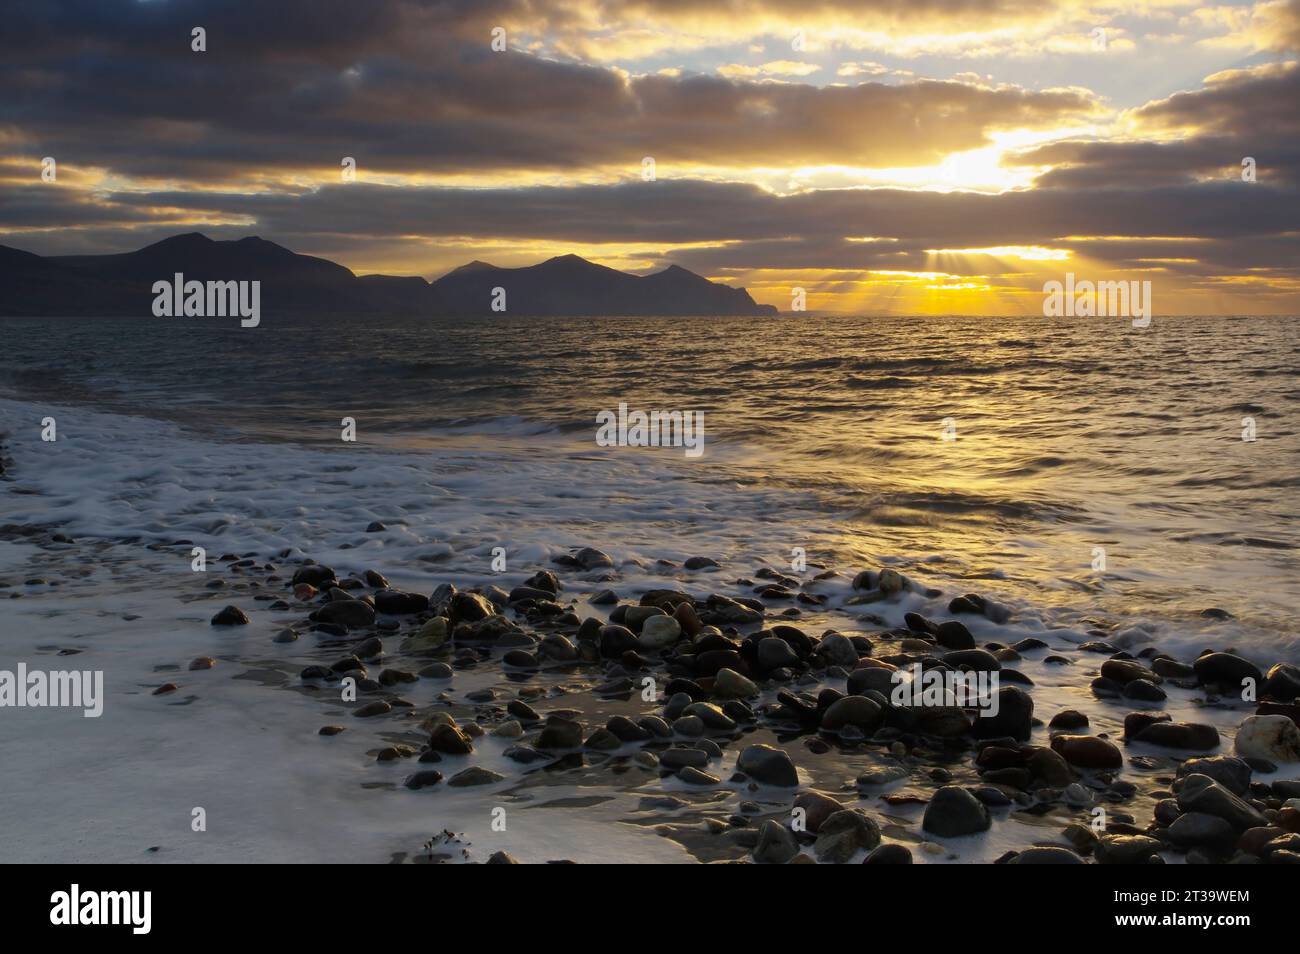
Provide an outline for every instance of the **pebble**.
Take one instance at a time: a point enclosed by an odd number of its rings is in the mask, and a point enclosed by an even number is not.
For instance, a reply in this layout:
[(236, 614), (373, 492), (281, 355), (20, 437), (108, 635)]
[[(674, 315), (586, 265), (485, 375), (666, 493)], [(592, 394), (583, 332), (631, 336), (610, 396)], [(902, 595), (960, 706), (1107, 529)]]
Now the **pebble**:
[(772, 864), (786, 864), (799, 853), (796, 841), (792, 833), (782, 825), (772, 820), (767, 820), (760, 827), (756, 843), (753, 850), (753, 856), (756, 862)]
[(674, 644), (681, 638), (682, 632), (681, 626), (677, 619), (671, 616), (657, 615), (645, 619), (642, 625), (638, 642), (639, 648), (650, 652), (666, 649)]
[(422, 770), (413, 774), (406, 779), (404, 785), (409, 789), (416, 790), (435, 785), (441, 782), (443, 778), (442, 773), (436, 770)]
[(847, 863), (858, 851), (870, 851), (880, 844), (881, 834), (878, 824), (864, 812), (851, 809), (843, 809), (832, 814), (822, 823), (814, 847), (814, 852), (819, 862), (841, 864)]
[(746, 747), (740, 754), (737, 763), (737, 769), (755, 781), (764, 784), (785, 787), (797, 787), (799, 783), (796, 769), (789, 755), (784, 750), (763, 744), (755, 744)]
[(573, 720), (551, 716), (543, 727), (536, 743), (538, 748), (556, 750), (581, 748), (583, 728), (581, 724)]
[(494, 737), (514, 739), (522, 737), (523, 733), (522, 725), (517, 720), (507, 720), (493, 727), (489, 734)]
[(598, 728), (589, 736), (583, 744), (584, 748), (596, 751), (614, 751), (622, 747), (623, 742), (611, 732), (604, 728)]
[(590, 570), (602, 568), (610, 568), (614, 567), (614, 561), (609, 555), (598, 549), (590, 547), (584, 547), (571, 558), (579, 567), (585, 570)]
[(1053, 716), (1049, 723), (1049, 729), (1075, 730), (1089, 727), (1089, 719), (1084, 713), (1071, 709), (1065, 709)]
[(342, 625), (353, 629), (372, 625), (375, 620), (375, 609), (363, 600), (350, 599), (333, 600), (311, 614), (310, 618), (317, 622)]
[(724, 667), (717, 672), (714, 678), (714, 695), (718, 698), (727, 699), (750, 698), (759, 694), (758, 686), (751, 680), (734, 670)]
[(951, 785), (940, 788), (931, 799), (923, 816), (922, 827), (926, 832), (942, 837), (957, 837), (988, 830), (991, 824), (988, 809), (967, 789)]
[(461, 623), (476, 623), (486, 620), (495, 615), (495, 608), (489, 600), (479, 594), (462, 591), (458, 591), (451, 595), (447, 603), (448, 618), (452, 626)]
[(829, 665), (837, 665), (849, 668), (856, 666), (859, 656), (857, 648), (849, 637), (838, 633), (828, 633), (816, 647), (816, 653)]
[(1068, 805), (1078, 808), (1090, 806), (1094, 800), (1092, 794), (1083, 786), (1076, 782), (1067, 785), (1062, 794), (1064, 799)]
[(844, 809), (845, 805), (833, 796), (814, 790), (810, 790), (799, 794), (794, 798), (792, 806), (792, 817), (800, 817), (794, 811), (802, 812), (802, 823), (804, 830), (814, 834), (820, 831), (822, 823), (833, 814)]
[(856, 778), (856, 785), (863, 787), (880, 786), (890, 784), (908, 777), (910, 773), (905, 767), (898, 765), (890, 765), (869, 769)]
[(1190, 723), (1176, 723), (1162, 720), (1153, 722), (1135, 734), (1133, 738), (1137, 741), (1169, 748), (1182, 749), (1193, 751), (1209, 751), (1219, 747), (1220, 739), (1217, 729), (1213, 725)]
[(951, 620), (939, 624), (935, 630), (935, 638), (938, 645), (951, 650), (967, 650), (976, 648), (976, 642), (969, 630), (961, 621)]
[(1263, 759), (1277, 763), (1289, 763), (1300, 762), (1300, 730), (1291, 719), (1283, 715), (1254, 715), (1245, 719), (1238, 728), (1234, 744), (1235, 753), (1240, 757)]
[(977, 672), (997, 672), (1001, 670), (1001, 664), (993, 654), (983, 649), (968, 649), (954, 651), (944, 654), (942, 658), (945, 664), (955, 670), (960, 670), (964, 668)]
[(882, 844), (869, 853), (862, 863), (867, 864), (913, 864), (913, 858), (910, 850), (905, 846), (898, 844)]
[(1249, 789), (1252, 772), (1250, 766), (1241, 759), (1227, 756), (1194, 757), (1181, 763), (1177, 769), (1178, 779), (1193, 774), (1202, 774), (1210, 777), (1238, 796), (1245, 796)]
[(499, 773), (477, 766), (472, 766), (463, 770), (450, 778), (447, 783), (449, 787), (467, 787), (491, 784), (502, 780), (506, 777)]
[(718, 562), (710, 558), (697, 556), (686, 559), (683, 564), (683, 567), (688, 570), (695, 570), (717, 568), (721, 566)]
[(1122, 695), (1129, 700), (1160, 703), (1168, 699), (1165, 691), (1154, 683), (1145, 679), (1137, 679), (1125, 684)]
[(713, 731), (730, 732), (735, 730), (737, 726), (735, 720), (728, 716), (715, 704), (703, 702), (693, 702), (683, 710), (683, 717), (695, 717), (699, 719), (705, 728)]
[(1229, 822), (1216, 816), (1200, 812), (1186, 812), (1174, 820), (1167, 830), (1168, 836), (1173, 843), (1182, 847), (1202, 846), (1211, 848), (1221, 854), (1226, 855), (1232, 851), (1238, 841), (1238, 833)]
[(1191, 774), (1182, 779), (1176, 793), (1179, 807), (1185, 812), (1201, 812), (1222, 818), (1240, 832), (1249, 828), (1266, 826), (1267, 821), (1258, 810), (1207, 775)]
[(852, 695), (841, 698), (828, 707), (822, 717), (821, 728), (828, 731), (838, 731), (847, 726), (854, 726), (869, 734), (881, 723), (884, 713), (883, 708), (873, 700), (865, 696)]
[(228, 605), (215, 614), (211, 620), (211, 625), (217, 626), (240, 625), (247, 625), (250, 621), (248, 616), (240, 609), (232, 605)]
[(443, 723), (434, 727), (430, 735), (429, 746), (431, 750), (450, 755), (468, 755), (474, 751), (471, 739), (464, 731), (454, 724)]
[(1261, 689), (1263, 695), (1282, 702), (1294, 702), (1300, 694), (1300, 667), (1286, 663), (1279, 663), (1269, 669)]
[(1093, 853), (1099, 864), (1118, 864), (1125, 865), (1150, 863), (1159, 858), (1159, 852), (1163, 846), (1157, 839), (1142, 835), (1104, 835), (1099, 838)]
[(1119, 750), (1113, 743), (1095, 736), (1071, 735), (1056, 735), (1051, 742), (1051, 748), (1056, 751), (1070, 764), (1084, 769), (1101, 769), (1122, 768), (1123, 758)]
[(671, 725), (674, 733), (690, 737), (703, 735), (705, 728), (704, 721), (697, 715), (684, 715), (672, 721)]
[(1219, 652), (1203, 654), (1193, 662), (1193, 671), (1202, 684), (1217, 687), (1227, 694), (1239, 696), (1244, 687), (1243, 682), (1247, 679), (1254, 680), (1253, 685), (1258, 686), (1263, 680), (1263, 675), (1258, 668), (1248, 661), (1234, 654)]
[(799, 664), (799, 657), (787, 641), (775, 636), (770, 636), (759, 640), (757, 644), (757, 660), (760, 667), (764, 670), (772, 670), (788, 666), (795, 666)]
[(1019, 741), (1027, 741), (1031, 735), (1034, 707), (1033, 699), (1025, 690), (1015, 686), (1005, 686), (997, 691), (997, 715), (985, 715), (983, 708), (972, 724), (976, 738), (988, 738), (1009, 737)]
[(1153, 684), (1162, 681), (1160, 677), (1135, 660), (1121, 659), (1112, 658), (1103, 663), (1100, 670), (1101, 676), (1123, 685), (1138, 680), (1143, 680)]
[(676, 777), (685, 783), (693, 785), (710, 786), (720, 784), (721, 779), (692, 766), (684, 766), (677, 771)]
[(609, 658), (616, 658), (621, 656), (626, 652), (638, 648), (638, 639), (635, 633), (623, 625), (615, 624), (610, 624), (601, 628), (599, 635), (599, 650), (602, 657)]

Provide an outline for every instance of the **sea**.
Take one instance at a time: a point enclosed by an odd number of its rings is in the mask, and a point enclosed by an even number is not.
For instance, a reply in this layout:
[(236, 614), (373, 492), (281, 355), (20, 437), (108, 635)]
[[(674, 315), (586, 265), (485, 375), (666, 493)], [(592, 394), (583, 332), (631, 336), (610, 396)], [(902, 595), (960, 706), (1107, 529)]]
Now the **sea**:
[[(258, 683), (278, 679), (266, 633), (223, 647), (245, 681), (174, 736), (149, 715), (156, 675), (213, 649), (207, 620), (214, 608), (180, 584), (191, 569), (188, 542), (216, 554), (305, 557), (356, 571), (374, 566), (397, 585), (426, 592), (443, 580), (516, 583), (580, 546), (600, 547), (616, 560), (619, 590), (663, 584), (722, 591), (766, 565), (786, 575), (893, 567), (936, 594), (928, 610), (939, 615), (951, 596), (978, 592), (1009, 608), (1015, 634), (1058, 632), (1076, 644), (1099, 632), (1132, 653), (1150, 645), (1188, 660), (1206, 649), (1233, 649), (1263, 664), (1300, 660), (1300, 417), (1300, 337), (1296, 316), (1156, 317), (1145, 330), (1114, 318), (820, 316), (803, 313), (759, 318), (266, 318), (254, 329), (229, 319), (0, 319), (1, 526), (46, 526), (104, 549), (89, 566), (21, 540), (0, 544), (0, 582), (21, 590), (30, 576), (60, 575), (61, 596), (0, 601), (0, 644), (37, 657), (78, 646), (133, 687), (116, 702), (138, 718), (88, 729), (70, 715), (60, 733), (25, 733), (12, 718), (0, 725), (39, 777), (7, 783), (0, 816), (52, 811), (75, 840), (66, 852), (28, 841), (7, 850), (20, 859), (133, 860), (183, 794), (163, 798), (120, 762), (122, 725), (133, 749), (153, 744), (161, 773), (197, 800), (243, 770), (266, 784), (228, 799), (240, 836), (204, 841), (189, 833), (188, 806), (174, 821), (192, 859), (375, 860), (377, 841), (401, 857), (427, 818), (390, 831), (384, 813), (358, 815), (355, 778), (319, 777), (334, 766), (298, 766)], [(681, 447), (599, 446), (598, 417), (619, 408), (703, 415), (703, 452), (693, 457)], [(591, 861), (642, 850), (648, 860), (684, 860), (678, 842), (586, 835), (579, 816), (524, 843), (539, 858), (580, 838)], [(136, 813), (108, 838), (89, 834), (81, 795), (51, 798), (52, 787), (95, 784)], [(313, 790), (312, 818), (356, 820), (336, 844), (311, 843), (296, 800)], [(689, 557), (709, 557), (721, 567), (702, 577), (680, 569)], [(1087, 690), (1078, 674), (1057, 680), (1063, 701)], [(207, 743), (226, 756), (200, 757)]]

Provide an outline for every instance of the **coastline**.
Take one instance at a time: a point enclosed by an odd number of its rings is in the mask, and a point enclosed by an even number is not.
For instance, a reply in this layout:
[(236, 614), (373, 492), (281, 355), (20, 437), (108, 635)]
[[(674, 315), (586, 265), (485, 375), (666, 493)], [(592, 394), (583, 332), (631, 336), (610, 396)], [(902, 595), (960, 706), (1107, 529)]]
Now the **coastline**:
[[(5, 640), (30, 666), (103, 668), (108, 695), (104, 718), (85, 721), (78, 712), (30, 710), (1, 724), (21, 764), (43, 766), (25, 782), (5, 781), (5, 816), (49, 818), (53, 830), (79, 836), (51, 843), (47, 830), (9, 846), (16, 860), (453, 860), (485, 861), (501, 850), (522, 861), (710, 861), (783, 860), (792, 844), (800, 857), (865, 857), (874, 825), (882, 844), (906, 845), (916, 862), (989, 862), (1039, 845), (1069, 847), (1089, 860), (1091, 809), (1106, 808), (1108, 838), (1133, 838), (1168, 813), (1179, 764), (1192, 756), (1232, 756), (1235, 729), (1256, 707), (1209, 692), (1183, 670), (1195, 656), (1160, 663), (1156, 646), (1132, 646), (1138, 665), (1164, 668), (1162, 701), (1097, 695), (1091, 684), (1112, 657), (1118, 626), (1056, 627), (1013, 606), (1008, 614), (953, 611), (955, 593), (896, 573), (811, 565), (800, 575), (713, 549), (717, 536), (684, 544), (721, 565), (687, 564), (681, 544), (659, 563), (609, 545), (608, 561), (590, 554), (574, 566), (584, 530), (552, 527), (553, 542), (514, 547), (508, 572), (468, 572), (458, 548), (424, 564), (391, 561), (367, 544), (399, 529), (359, 522), (325, 547), (307, 533), (298, 545), (212, 548), (204, 574), (189, 572), (192, 539), (157, 526), (133, 540), (68, 530), (58, 522), (6, 528), (0, 574), (12, 599)], [(888, 669), (971, 650), (939, 644), (962, 639), (956, 621), (998, 666), (1002, 685), (1034, 700), (1027, 740), (998, 745), (998, 736), (954, 731), (954, 712), (923, 718), (851, 701), (849, 720), (825, 718), (850, 684), (862, 700)], [(1069, 766), (1068, 782), (1050, 752), (1051, 722), (1067, 709), (1083, 713), (1089, 725), (1059, 732), (1109, 738), (1123, 759), (1122, 768)], [(1164, 711), (1176, 722), (1214, 725), (1221, 742), (1206, 753), (1123, 738), (1127, 716)], [(988, 830), (947, 836), (925, 829), (927, 803), (948, 786), (971, 790), (988, 815)], [(832, 806), (814, 791), (866, 813), (826, 840), (788, 830), (795, 806), (823, 816)], [(1298, 813), (1278, 814), (1300, 765), (1279, 762), (1276, 772), (1253, 771), (1252, 783), (1282, 788), (1243, 790), (1289, 826)], [(658, 602), (684, 625), (718, 627), (667, 642), (671, 624), (647, 643), (642, 606)], [(418, 649), (408, 641), (438, 617), (444, 609), (458, 646)], [(751, 744), (785, 751), (798, 786), (779, 756), (737, 778), (738, 764)], [(210, 619), (229, 604), (249, 617), (247, 625), (213, 626)], [(340, 700), (341, 672), (359, 678), (356, 703)], [(370, 614), (351, 596), (416, 611)], [(190, 832), (189, 813), (197, 805), (208, 812), (208, 832)], [(437, 732), (440, 748), (473, 747), (419, 761)], [(422, 770), (443, 775), (417, 790), (405, 783)], [(4, 478), (9, 493), (24, 474), (20, 455)], [(380, 700), (392, 708), (369, 718), (353, 713)], [(383, 655), (349, 659), (376, 637)], [(646, 676), (657, 680), (655, 703), (639, 695)], [(410, 597), (384, 596), (376, 572)], [(667, 714), (671, 738), (646, 729)], [(116, 819), (113, 832), (95, 828), (97, 812)], [(80, 777), (95, 784), (55, 787), (49, 780)], [(1200, 766), (1230, 781), (1235, 765)], [(605, 588), (617, 591), (618, 604), (593, 602)], [(1186, 860), (1185, 850), (1161, 849), (1165, 861)], [(505, 831), (492, 830), (497, 807), (505, 811)], [(610, 632), (611, 614), (633, 625)], [(475, 785), (450, 785), (466, 769)], [(760, 631), (782, 643), (759, 646)], [(449, 715), (460, 732), (438, 727)], [(1262, 671), (1278, 660), (1253, 658)]]

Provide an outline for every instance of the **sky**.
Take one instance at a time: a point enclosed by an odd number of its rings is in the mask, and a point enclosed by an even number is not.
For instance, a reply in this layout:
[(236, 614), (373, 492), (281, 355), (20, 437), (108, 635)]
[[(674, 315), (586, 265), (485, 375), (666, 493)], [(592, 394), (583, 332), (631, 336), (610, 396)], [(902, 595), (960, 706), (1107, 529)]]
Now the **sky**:
[(223, 239), (254, 235), (367, 272), (437, 277), (472, 259), (516, 267), (568, 252), (639, 274), (678, 264), (788, 311), (802, 288), (808, 310), (862, 314), (1042, 314), (1046, 280), (1149, 281), (1155, 314), (1300, 314), (1300, 0), (1200, 4), (1178, 0), (654, 0), (15, 0), (0, 29), (0, 244), (49, 255), (127, 251), (184, 231)]

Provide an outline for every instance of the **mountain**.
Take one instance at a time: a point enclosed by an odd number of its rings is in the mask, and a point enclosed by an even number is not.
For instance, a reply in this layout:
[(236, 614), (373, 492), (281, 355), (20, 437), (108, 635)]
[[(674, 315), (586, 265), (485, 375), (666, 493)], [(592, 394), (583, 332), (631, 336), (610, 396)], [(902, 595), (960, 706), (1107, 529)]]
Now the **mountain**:
[(526, 268), (500, 268), (476, 260), (430, 283), (421, 278), (380, 275), (359, 276), (333, 261), (299, 254), (258, 237), (218, 242), (198, 233), (188, 232), (128, 253), (45, 257), (0, 245), (0, 316), (152, 316), (154, 282), (171, 282), (177, 272), (187, 281), (261, 281), (261, 314), (332, 314), (493, 315), (494, 288), (504, 288), (508, 315), (775, 315), (775, 307), (755, 304), (745, 290), (719, 285), (676, 266), (641, 278), (567, 254)]
[(677, 266), (646, 276), (637, 276), (599, 265), (572, 254), (553, 258), (536, 265), (518, 268), (501, 268), (477, 261), (461, 267), (434, 282), (432, 286), (451, 313), (470, 315), (491, 314), (494, 288), (504, 289), (507, 313), (531, 315), (618, 315), (641, 316), (670, 315), (746, 315), (777, 314), (775, 307), (756, 304), (745, 290), (714, 283)]

